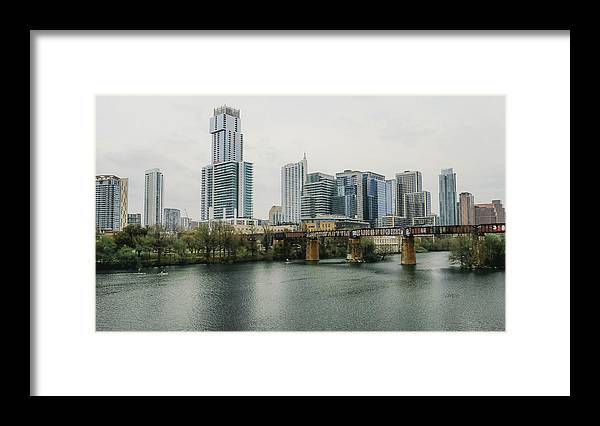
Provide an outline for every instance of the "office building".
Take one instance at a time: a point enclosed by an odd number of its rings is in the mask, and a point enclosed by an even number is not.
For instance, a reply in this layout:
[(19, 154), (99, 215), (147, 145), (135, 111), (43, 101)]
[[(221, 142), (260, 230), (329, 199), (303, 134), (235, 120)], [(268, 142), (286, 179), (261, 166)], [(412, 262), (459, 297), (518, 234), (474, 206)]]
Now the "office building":
[(336, 215), (342, 215), (351, 218), (363, 220), (363, 187), (362, 172), (358, 171), (346, 170), (344, 172), (336, 173), (336, 186), (332, 203), (332, 213)]
[(281, 169), (281, 203), (284, 223), (294, 223), (299, 224), (301, 217), (301, 200), (303, 188), (306, 181), (307, 171), (307, 165), (306, 154), (303, 159), (296, 163), (291, 163), (284, 165)]
[(386, 189), (386, 196), (385, 194), (386, 200), (386, 209), (385, 216), (396, 216), (397, 214), (398, 193), (397, 180), (395, 179), (390, 179), (385, 181)]
[(332, 214), (332, 204), (336, 186), (336, 181), (334, 177), (330, 175), (318, 172), (307, 174), (302, 194), (301, 201), (301, 219), (313, 218), (319, 215), (327, 215)]
[(169, 231), (177, 231), (180, 229), (181, 221), (181, 213), (179, 209), (171, 208), (164, 208), (163, 224), (165, 229)]
[(474, 225), (475, 223), (474, 201), (474, 197), (471, 193), (467, 192), (461, 192), (459, 195), (458, 214), (459, 212), (459, 225)]
[(280, 206), (272, 206), (270, 210), (268, 215), (269, 219), (269, 225), (275, 226), (283, 223), (283, 216), (282, 207)]
[(452, 168), (447, 169), (442, 169), (439, 178), (439, 185), (440, 225), (444, 226), (447, 225), (454, 225), (458, 224), (457, 193), (457, 189), (456, 173), (454, 173)]
[(412, 222), (412, 226), (438, 226), (439, 224), (439, 218), (438, 216), (434, 214), (430, 214), (430, 215), (422, 217), (413, 217), (411, 221)]
[(158, 168), (145, 170), (144, 212), (144, 227), (153, 226), (162, 224), (163, 203), (164, 193), (164, 179), (163, 175)]
[(180, 221), (180, 228), (182, 231), (189, 230), (190, 228), (190, 219), (189, 217), (181, 216)]
[(474, 207), (475, 225), (483, 224), (500, 223), (505, 223), (505, 211), (500, 200), (492, 200), (492, 203), (483, 203), (475, 204)]
[(142, 217), (141, 213), (135, 213), (131, 214), (128, 214), (127, 224), (129, 225), (133, 225), (142, 226)]
[(412, 192), (403, 194), (404, 198), (404, 211), (406, 219), (411, 219), (417, 217), (425, 217), (431, 215), (431, 196), (429, 191), (422, 191), (418, 192)]
[(96, 220), (95, 222), (97, 231), (120, 231), (127, 225), (128, 191), (128, 178), (120, 178), (114, 175), (98, 175), (96, 178)]
[(209, 131), (212, 137), (211, 156), (212, 163), (202, 168), (201, 177), (201, 221), (207, 221), (218, 219), (243, 218), (251, 218), (253, 214), (253, 164), (243, 161), (243, 135), (241, 131), (241, 119), (239, 110), (225, 106), (214, 109), (213, 114), (209, 122)]
[(407, 171), (409, 170), (396, 174), (396, 185), (397, 189), (396, 194), (396, 215), (398, 216), (407, 217), (404, 195), (409, 193), (422, 192), (422, 174), (418, 171)]

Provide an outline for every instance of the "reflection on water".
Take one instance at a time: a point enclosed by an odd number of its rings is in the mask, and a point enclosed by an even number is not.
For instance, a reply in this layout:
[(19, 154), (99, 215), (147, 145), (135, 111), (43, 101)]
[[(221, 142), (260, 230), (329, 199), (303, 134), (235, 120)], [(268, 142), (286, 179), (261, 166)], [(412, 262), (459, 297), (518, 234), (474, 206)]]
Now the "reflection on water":
[(417, 253), (417, 266), (401, 267), (398, 256), (390, 256), (381, 262), (369, 264), (348, 264), (339, 259), (326, 260), (314, 265), (306, 265), (302, 262), (258, 262), (230, 265), (196, 265), (168, 267), (168, 275), (156, 275), (157, 269), (149, 269), (146, 275), (127, 273), (100, 273), (96, 275), (96, 322), (98, 330), (324, 330), (504, 330), (505, 304), (504, 271), (466, 272), (448, 264), (448, 253)]

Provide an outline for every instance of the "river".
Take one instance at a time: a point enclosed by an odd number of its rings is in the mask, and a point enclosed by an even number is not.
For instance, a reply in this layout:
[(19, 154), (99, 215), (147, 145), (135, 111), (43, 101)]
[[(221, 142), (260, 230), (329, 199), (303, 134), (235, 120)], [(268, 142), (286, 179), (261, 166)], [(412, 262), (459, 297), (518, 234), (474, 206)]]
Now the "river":
[(317, 265), (305, 265), (302, 260), (288, 264), (281, 262), (255, 262), (224, 265), (192, 265), (167, 267), (168, 275), (157, 275), (158, 269), (148, 268), (145, 275), (122, 272), (96, 273), (96, 327), (98, 331), (200, 331), (204, 330), (273, 331), (334, 331), (500, 331), (505, 329), (505, 271), (463, 271), (448, 262), (448, 252), (417, 253), (417, 266), (404, 267), (399, 264), (399, 255), (389, 256), (382, 262), (363, 264), (348, 264), (342, 259), (323, 260)]

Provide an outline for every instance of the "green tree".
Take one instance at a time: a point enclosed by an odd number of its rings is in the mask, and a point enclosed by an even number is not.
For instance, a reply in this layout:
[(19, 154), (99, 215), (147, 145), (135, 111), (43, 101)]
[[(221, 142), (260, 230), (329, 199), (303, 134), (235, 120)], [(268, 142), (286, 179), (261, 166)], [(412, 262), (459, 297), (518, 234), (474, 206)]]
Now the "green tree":
[(374, 242), (369, 238), (361, 238), (360, 243), (362, 254), (363, 260), (367, 262), (371, 262), (377, 260), (376, 248)]
[(112, 236), (104, 235), (100, 235), (96, 242), (96, 256), (97, 260), (101, 263), (110, 263), (114, 261), (117, 250), (117, 245)]

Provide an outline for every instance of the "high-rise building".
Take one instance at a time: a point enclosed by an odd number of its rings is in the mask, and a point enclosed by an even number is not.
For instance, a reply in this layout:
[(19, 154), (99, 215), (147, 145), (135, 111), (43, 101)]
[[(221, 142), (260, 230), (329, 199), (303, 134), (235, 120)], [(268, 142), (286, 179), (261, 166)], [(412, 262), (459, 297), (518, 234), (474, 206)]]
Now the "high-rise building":
[(282, 207), (280, 206), (272, 206), (269, 211), (268, 215), (269, 219), (269, 221), (268, 219), (269, 225), (275, 226), (283, 223), (283, 218)]
[(372, 172), (368, 171), (362, 173), (363, 185), (364, 190), (363, 193), (363, 220), (368, 221), (373, 226), (377, 226), (377, 219), (386, 215), (386, 185), (385, 176)]
[(122, 230), (127, 224), (128, 194), (128, 178), (120, 178), (114, 175), (98, 175), (96, 178), (96, 231), (102, 231), (106, 230), (117, 231)]
[(429, 191), (422, 191), (418, 192), (412, 192), (404, 194), (404, 200), (405, 216), (408, 220), (416, 217), (425, 217), (431, 215), (431, 195)]
[(202, 168), (201, 179), (201, 220), (240, 218), (251, 218), (253, 214), (253, 164), (243, 161), (243, 135), (241, 131), (241, 124), (240, 111), (231, 107), (224, 106), (214, 109), (209, 125), (209, 131), (212, 135), (211, 164)]
[(127, 223), (127, 225), (134, 225), (141, 226), (142, 224), (142, 217), (141, 213), (134, 213), (132, 214), (128, 214)]
[(284, 165), (281, 169), (281, 201), (284, 223), (294, 223), (299, 224), (301, 217), (301, 200), (303, 187), (306, 181), (307, 169), (307, 165), (306, 154), (303, 159), (296, 163), (291, 163)]
[(231, 107), (221, 106), (213, 110), (213, 117), (210, 118), (209, 124), (212, 137), (212, 164), (227, 162), (243, 162), (243, 135), (241, 132), (241, 126), (240, 111)]
[(457, 199), (457, 189), (456, 173), (454, 173), (452, 168), (447, 169), (442, 169), (439, 178), (439, 185), (440, 225), (445, 226), (458, 224)]
[(467, 192), (461, 192), (459, 195), (458, 214), (459, 212), (459, 225), (475, 225), (474, 197), (471, 193)]
[(144, 227), (153, 226), (162, 224), (163, 203), (164, 193), (164, 179), (163, 175), (158, 168), (145, 170), (144, 213)]
[(408, 193), (422, 192), (422, 174), (418, 171), (407, 171), (409, 170), (396, 174), (396, 184), (397, 188), (396, 199), (396, 215), (405, 217), (407, 216), (404, 195)]
[(492, 203), (483, 203), (475, 204), (474, 207), (475, 225), (483, 224), (500, 223), (505, 223), (505, 211), (500, 200), (492, 200)]
[(318, 215), (332, 215), (332, 204), (334, 193), (336, 186), (336, 181), (334, 177), (330, 175), (318, 172), (307, 174), (306, 182), (303, 189), (301, 200), (301, 219), (314, 218)]
[(398, 194), (397, 179), (390, 179), (385, 181), (386, 183), (386, 216), (397, 216), (397, 206)]
[(179, 209), (171, 208), (164, 208), (163, 224), (165, 229), (171, 231), (176, 231), (180, 229), (181, 221), (181, 213)]
[(363, 186), (362, 171), (345, 170), (344, 172), (336, 173), (336, 186), (332, 203), (332, 208), (333, 214), (346, 216), (352, 218), (363, 220), (363, 214), (364, 210), (363, 203)]

